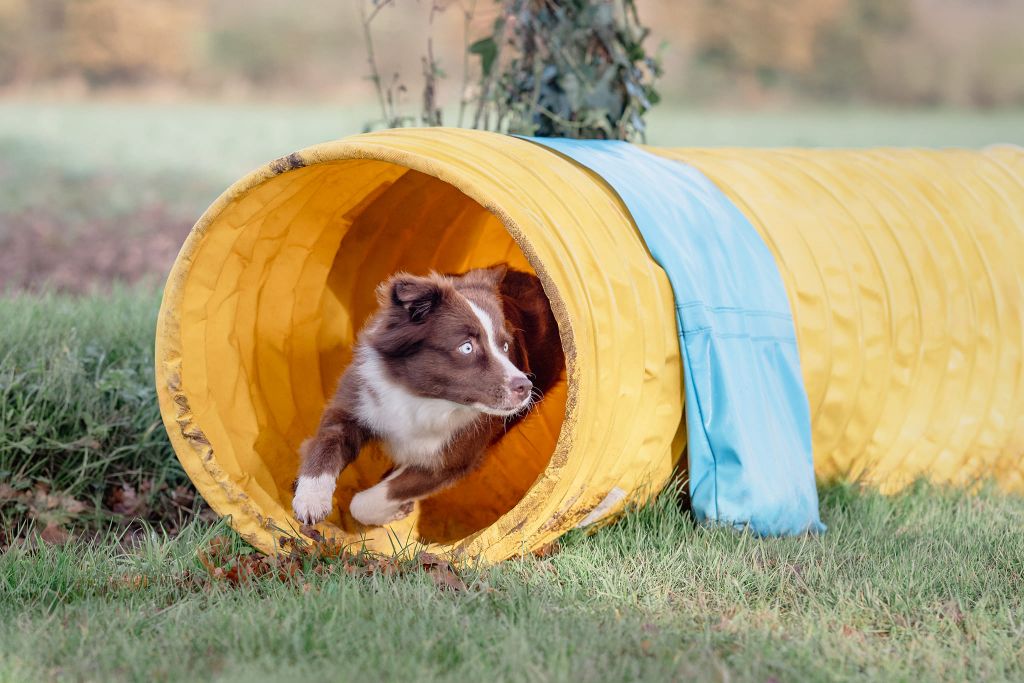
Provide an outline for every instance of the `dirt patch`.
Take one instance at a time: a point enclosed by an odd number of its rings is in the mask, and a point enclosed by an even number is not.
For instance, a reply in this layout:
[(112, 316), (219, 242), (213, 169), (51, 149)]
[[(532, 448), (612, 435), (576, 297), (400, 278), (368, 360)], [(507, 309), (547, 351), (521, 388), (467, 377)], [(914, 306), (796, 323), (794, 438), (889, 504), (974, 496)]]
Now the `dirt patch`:
[(166, 275), (191, 226), (188, 220), (177, 216), (166, 207), (158, 205), (143, 207), (127, 215), (91, 224), (88, 230), (69, 232), (61, 217), (38, 208), (3, 217), (4, 229), (0, 235), (0, 290), (51, 288), (58, 291), (80, 293), (102, 288), (114, 282), (135, 283), (141, 281), (160, 282)]
[(33, 153), (33, 149), (0, 137), (0, 291), (49, 289), (70, 293), (84, 293), (105, 288), (114, 282), (133, 283), (146, 280), (161, 285), (194, 221), (219, 191), (221, 182), (199, 174), (167, 171), (139, 171), (117, 166), (86, 168), (65, 167), (55, 159)]

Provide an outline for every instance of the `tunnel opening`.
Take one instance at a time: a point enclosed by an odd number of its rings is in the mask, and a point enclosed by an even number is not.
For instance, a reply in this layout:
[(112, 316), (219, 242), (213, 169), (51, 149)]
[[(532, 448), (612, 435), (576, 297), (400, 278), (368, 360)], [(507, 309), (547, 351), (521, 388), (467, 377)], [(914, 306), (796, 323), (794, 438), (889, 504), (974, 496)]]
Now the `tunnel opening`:
[[(347, 159), (293, 169), (270, 178), (228, 202), (207, 229), (191, 271), (208, 275), (189, 278), (181, 328), (197, 335), (196, 344), (183, 343), (182, 371), (189, 386), (205, 389), (209, 398), (201, 408), (204, 429), (219, 462), (257, 503), (264, 501), (289, 511), (300, 443), (314, 432), (323, 407), (351, 359), (357, 333), (376, 308), (375, 287), (393, 273), (459, 272), (500, 262), (533, 273), (531, 264), (499, 218), (451, 184), (428, 174), (381, 160)], [(516, 505), (545, 470), (556, 447), (565, 414), (567, 388), (564, 377), (531, 412), (489, 450), (482, 467), (452, 487), (420, 502), (414, 515), (389, 527), (388, 536), (400, 542), (452, 543), (488, 527)], [(353, 495), (377, 483), (391, 464), (378, 444), (369, 444), (338, 479), (334, 511), (324, 524), (350, 537), (363, 531), (347, 511)]]

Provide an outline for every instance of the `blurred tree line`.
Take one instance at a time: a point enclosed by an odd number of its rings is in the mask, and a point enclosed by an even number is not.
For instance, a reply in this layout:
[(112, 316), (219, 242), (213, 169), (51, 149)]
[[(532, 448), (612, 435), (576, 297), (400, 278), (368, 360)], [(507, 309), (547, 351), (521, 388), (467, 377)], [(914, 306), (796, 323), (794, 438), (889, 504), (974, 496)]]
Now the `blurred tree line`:
[[(682, 102), (751, 104), (779, 100), (990, 107), (1024, 104), (1024, 0), (635, 0), (642, 22), (653, 29), (652, 43), (667, 42), (662, 58), (665, 74), (658, 87), (665, 99)], [(257, 97), (370, 96), (357, 0), (304, 0), (300, 3), (261, 0), (0, 0), (0, 87), (8, 90), (69, 89), (79, 92), (163, 87), (195, 98), (235, 93)], [(381, 13), (377, 50), (382, 73), (422, 74), (420, 60), (432, 2), (406, 3)], [(458, 75), (465, 53), (462, 12), (443, 12), (432, 28), (436, 64), (442, 75), (437, 85), (440, 100), (460, 101)], [(472, 33), (487, 36), (496, 18), (498, 2), (477, 0)], [(469, 1), (435, 0), (441, 7)]]
[(716, 97), (732, 88), (742, 98), (766, 97), (774, 93), (790, 93), (817, 101), (839, 102), (860, 101), (904, 105), (1006, 106), (1024, 104), (1024, 0), (788, 0), (779, 3), (760, 0), (701, 0), (695, 3), (681, 2), (675, 7), (680, 19), (694, 26), (687, 91), (695, 98)]
[(66, 78), (79, 78), (92, 87), (152, 80), (179, 81), (188, 77), (193, 59), (190, 42), (205, 18), (200, 3), (187, 1), (127, 0), (0, 0), (0, 83), (46, 82)]

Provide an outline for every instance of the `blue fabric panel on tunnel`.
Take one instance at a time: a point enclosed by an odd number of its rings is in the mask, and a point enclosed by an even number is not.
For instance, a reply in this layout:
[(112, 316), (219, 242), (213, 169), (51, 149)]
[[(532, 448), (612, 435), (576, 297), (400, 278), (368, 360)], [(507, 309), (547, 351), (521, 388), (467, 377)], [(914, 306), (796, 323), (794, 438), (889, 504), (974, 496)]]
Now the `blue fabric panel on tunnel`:
[(691, 506), (698, 519), (746, 528), (763, 535), (783, 535), (822, 530), (813, 468), (809, 408), (803, 383), (794, 325), (784, 285), (773, 257), (754, 227), (722, 191), (694, 167), (654, 155), (626, 142), (525, 138), (563, 154), (601, 176), (623, 199), (655, 260), (665, 269), (674, 291), (684, 372)]

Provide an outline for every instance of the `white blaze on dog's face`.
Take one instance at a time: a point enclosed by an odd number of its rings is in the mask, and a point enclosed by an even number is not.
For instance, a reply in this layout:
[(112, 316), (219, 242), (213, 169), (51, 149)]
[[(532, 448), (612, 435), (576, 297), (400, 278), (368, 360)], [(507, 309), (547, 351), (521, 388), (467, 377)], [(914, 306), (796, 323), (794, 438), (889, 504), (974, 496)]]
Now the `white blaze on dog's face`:
[(513, 364), (509, 356), (513, 340), (507, 329), (498, 290), (505, 268), (476, 269), (458, 277), (397, 275), (381, 286), (378, 296), (385, 311), (365, 341), (380, 354), (391, 380), (418, 396), (447, 400), (491, 415), (510, 416), (528, 408), (531, 398), (532, 384), (523, 372)]

